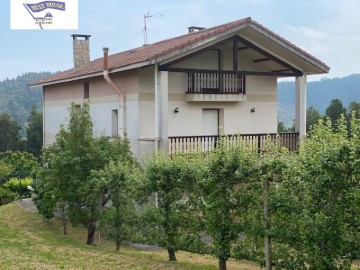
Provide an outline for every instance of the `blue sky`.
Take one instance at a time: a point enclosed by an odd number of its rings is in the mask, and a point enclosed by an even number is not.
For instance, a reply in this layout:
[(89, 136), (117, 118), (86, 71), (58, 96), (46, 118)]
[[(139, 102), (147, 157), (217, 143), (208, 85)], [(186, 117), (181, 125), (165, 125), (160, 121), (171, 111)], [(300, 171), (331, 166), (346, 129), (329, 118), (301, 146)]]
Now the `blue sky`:
[(143, 15), (148, 12), (151, 14), (160, 13), (163, 17), (148, 22), (148, 42), (150, 43), (187, 33), (187, 27), (192, 25), (209, 27), (246, 17), (250, 17), (323, 61), (331, 67), (330, 74), (318, 76), (311, 76), (310, 80), (317, 80), (323, 78), (341, 77), (354, 73), (360, 73), (360, 57), (358, 52), (360, 48), (360, 0), (303, 0), (299, 1), (291, 0), (183, 0), (179, 1), (159, 0), (79, 0), (79, 30), (10, 30), (10, 0), (0, 0), (0, 79), (11, 78), (26, 72), (37, 71), (61, 71), (72, 67), (72, 40), (70, 35), (74, 33), (91, 34), (91, 60), (102, 56), (102, 47), (110, 47), (110, 54), (143, 45)]

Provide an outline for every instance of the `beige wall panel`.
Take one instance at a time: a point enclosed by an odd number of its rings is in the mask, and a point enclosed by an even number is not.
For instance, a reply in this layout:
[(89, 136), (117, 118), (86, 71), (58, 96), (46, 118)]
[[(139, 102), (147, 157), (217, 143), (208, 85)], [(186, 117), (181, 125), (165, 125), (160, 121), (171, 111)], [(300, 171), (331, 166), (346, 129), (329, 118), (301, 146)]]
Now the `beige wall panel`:
[(111, 96), (117, 96), (117, 94), (112, 88), (104, 79), (103, 77), (99, 77), (88, 81), (90, 82), (89, 83), (89, 97), (92, 101), (93, 100), (100, 97)]
[(56, 84), (58, 85), (45, 86), (44, 89), (44, 93), (45, 103), (48, 101), (70, 100), (83, 99), (84, 97), (84, 89), (83, 82), (68, 82), (70, 83)]
[[(76, 100), (80, 100), (84, 98), (84, 80), (80, 81), (76, 81), (70, 82), (54, 85), (44, 87), (44, 96), (46, 101)], [(113, 80), (120, 88), (126, 94), (138, 93), (139, 86), (138, 81), (137, 73), (136, 69), (131, 71), (127, 71), (120, 74), (112, 75), (111, 73), (110, 76)], [(117, 96), (117, 94), (105, 80), (102, 76), (88, 80), (89, 84), (89, 94), (90, 100), (94, 100), (99, 97), (103, 98), (109, 96)]]
[[(202, 109), (221, 109), (223, 114), (223, 122), (222, 131), (227, 134), (245, 133), (276, 133), (277, 129), (277, 103), (273, 101), (261, 102), (216, 103), (208, 103), (176, 101), (169, 101), (169, 136), (202, 136)], [(252, 113), (250, 112), (251, 108), (255, 108), (256, 112)], [(179, 108), (179, 113), (174, 113), (175, 108)]]
[(211, 51), (206, 51), (202, 53), (191, 58), (187, 59), (172, 66), (172, 67), (185, 68), (206, 69), (218, 69), (218, 52), (213, 50), (209, 50)]
[(246, 76), (246, 94), (249, 95), (277, 95), (277, 79), (276, 77), (268, 76)]
[(154, 138), (156, 137), (155, 130), (155, 102), (153, 101), (140, 101), (139, 104), (139, 113), (140, 117), (139, 130), (139, 138), (145, 139), (146, 138)]
[(185, 93), (187, 90), (187, 75), (186, 73), (170, 72), (169, 75), (169, 94), (174, 93)]
[(138, 69), (139, 77), (139, 92), (142, 93), (154, 93), (155, 91), (154, 83), (155, 79), (155, 68), (154, 66), (151, 66), (147, 67)]
[(109, 75), (112, 79), (125, 94), (138, 93), (139, 91), (138, 75), (138, 71), (136, 70), (130, 70), (128, 71), (124, 71), (120, 73), (115, 74), (111, 74)]

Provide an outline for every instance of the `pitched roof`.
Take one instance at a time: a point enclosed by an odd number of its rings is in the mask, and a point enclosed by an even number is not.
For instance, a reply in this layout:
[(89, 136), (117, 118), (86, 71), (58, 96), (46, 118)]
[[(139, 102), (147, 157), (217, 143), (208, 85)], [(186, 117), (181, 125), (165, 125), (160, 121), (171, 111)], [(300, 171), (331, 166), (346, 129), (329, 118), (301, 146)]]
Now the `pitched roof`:
[[(186, 47), (197, 43), (220, 34), (225, 33), (230, 30), (236, 29), (242, 26), (254, 26), (264, 31), (301, 54), (323, 67), (324, 72), (328, 72), (330, 68), (324, 63), (280, 36), (276, 34), (267, 28), (248, 17), (228, 23), (209, 28), (168, 39), (133, 49), (111, 55), (109, 55), (109, 62), (108, 66), (110, 71), (116, 68), (125, 68), (135, 64), (140, 64), (146, 62), (147, 64), (156, 63), (159, 59)], [(70, 69), (56, 74), (48, 78), (34, 82), (29, 85), (38, 85), (51, 84), (67, 80), (75, 80), (83, 77), (100, 76), (103, 69), (103, 57), (90, 62), (89, 66), (85, 69), (80, 70)]]

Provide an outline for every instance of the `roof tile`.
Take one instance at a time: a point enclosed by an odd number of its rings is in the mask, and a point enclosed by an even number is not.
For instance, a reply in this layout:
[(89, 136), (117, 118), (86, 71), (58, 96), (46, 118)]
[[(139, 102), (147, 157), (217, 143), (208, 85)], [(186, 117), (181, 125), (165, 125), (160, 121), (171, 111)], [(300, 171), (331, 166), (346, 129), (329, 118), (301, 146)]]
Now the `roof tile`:
[[(278, 35), (262, 25), (252, 20), (250, 17), (228, 23), (190, 33), (158, 42), (133, 49), (111, 55), (109, 55), (109, 61), (108, 65), (110, 70), (148, 61), (154, 60), (173, 52), (206, 39), (210, 37), (248, 23), (250, 23), (264, 30), (290, 46), (301, 52), (315, 61), (320, 63), (328, 68), (327, 65)], [(49, 83), (55, 83), (59, 81), (97, 73), (102, 71), (103, 67), (103, 58), (99, 58), (90, 62), (88, 68), (81, 70), (70, 69), (56, 74), (48, 78), (33, 83), (30, 85), (39, 85)]]

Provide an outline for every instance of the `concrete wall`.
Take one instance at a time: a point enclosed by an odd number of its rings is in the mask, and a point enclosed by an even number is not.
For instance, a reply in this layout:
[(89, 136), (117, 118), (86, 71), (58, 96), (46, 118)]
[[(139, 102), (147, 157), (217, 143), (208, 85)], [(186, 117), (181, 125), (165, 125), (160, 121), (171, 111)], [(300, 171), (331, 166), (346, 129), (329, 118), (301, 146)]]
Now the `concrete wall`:
[[(55, 141), (55, 137), (59, 130), (61, 124), (66, 124), (69, 117), (69, 107), (72, 102), (79, 105), (86, 101), (84, 98), (84, 81), (77, 81), (44, 87), (44, 146), (49, 145)], [(118, 110), (118, 126), (120, 129), (120, 108), (119, 97), (109, 85), (105, 81), (103, 77), (89, 79), (89, 89), (90, 111), (94, 126), (94, 135), (97, 136), (103, 135), (112, 136), (112, 110)], [(138, 125), (133, 123), (138, 123), (139, 116), (138, 111), (138, 102), (130, 97), (137, 95), (138, 89), (137, 70), (133, 71), (125, 72), (119, 75), (111, 76), (113, 79), (126, 94), (129, 99), (126, 103), (126, 108), (128, 117), (127, 126), (127, 132), (130, 140), (137, 140), (138, 136)]]
[[(221, 113), (221, 132), (228, 134), (243, 133), (241, 134), (254, 133), (277, 133), (277, 81), (276, 77), (261, 76), (246, 76), (246, 101), (242, 102), (185, 102), (185, 93), (187, 89), (187, 78), (186, 74), (180, 73), (169, 73), (169, 136), (179, 136), (202, 135), (202, 109), (220, 109)], [(219, 62), (217, 51), (210, 51), (197, 56), (177, 64), (176, 67), (200, 68), (211, 69), (218, 69)], [(246, 69), (256, 71), (259, 67), (244, 55), (238, 56), (239, 70)], [(232, 70), (232, 50), (225, 50), (223, 54), (223, 59), (221, 64), (225, 70)], [(174, 108), (179, 108), (179, 113), (174, 113)], [(255, 108), (255, 113), (250, 112), (251, 108)]]
[[(184, 101), (187, 89), (187, 75), (183, 73), (177, 73), (169, 72), (168, 136), (181, 136), (202, 135), (202, 109), (220, 109), (221, 132), (227, 134), (243, 133), (275, 133), (277, 129), (277, 77), (247, 76), (246, 81), (246, 101), (236, 102), (192, 102)], [(126, 94), (126, 128), (133, 152), (138, 157), (153, 150), (157, 145), (155, 117), (155, 66), (150, 66), (135, 70), (122, 72), (116, 75), (110, 75), (115, 82)], [(53, 143), (61, 123), (66, 123), (69, 114), (68, 109), (71, 102), (78, 104), (84, 103), (84, 81), (79, 81), (44, 87), (44, 117), (45, 145)], [(94, 134), (111, 136), (113, 123), (111, 117), (114, 110), (118, 110), (119, 120), (119, 128), (121, 116), (118, 96), (105, 81), (103, 77), (89, 79), (91, 114), (94, 124)], [(218, 51), (208, 51), (175, 65), (179, 67), (214, 69), (219, 69)], [(259, 67), (243, 54), (239, 54), (239, 70), (247, 69), (256, 71)], [(229, 48), (223, 50), (221, 64), (223, 69), (232, 69), (232, 52)], [(179, 113), (174, 113), (174, 108), (179, 108)], [(249, 112), (252, 108), (256, 108), (254, 113)]]

